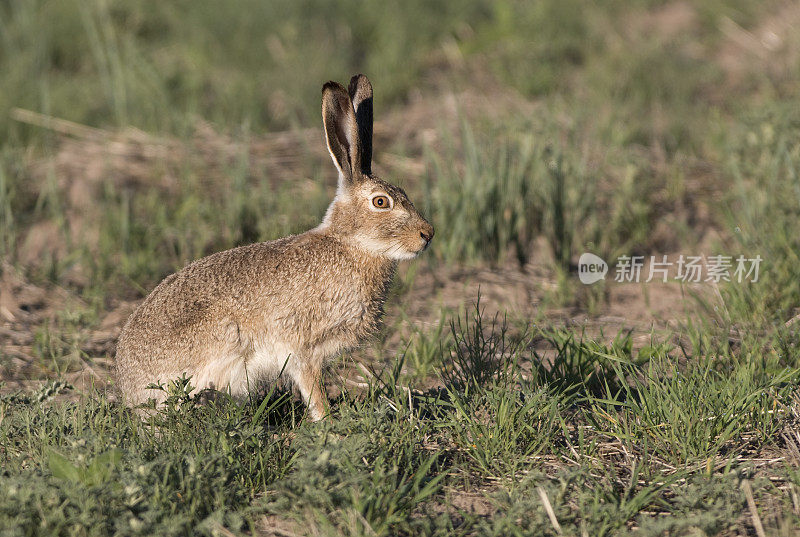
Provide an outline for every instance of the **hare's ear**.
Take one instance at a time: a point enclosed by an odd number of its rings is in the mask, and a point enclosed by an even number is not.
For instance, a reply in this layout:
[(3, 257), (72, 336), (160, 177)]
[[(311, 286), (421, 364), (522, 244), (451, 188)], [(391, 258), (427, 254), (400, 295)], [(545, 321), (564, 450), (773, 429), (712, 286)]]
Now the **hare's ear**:
[(331, 81), (324, 85), (322, 91), (322, 112), (324, 129), (328, 148), (334, 163), (340, 172), (340, 176), (347, 184), (355, 181), (359, 175), (361, 164), (361, 153), (358, 130), (355, 113), (350, 97), (347, 92), (340, 84)]
[(359, 136), (361, 152), (361, 170), (364, 175), (371, 175), (372, 144), (373, 132), (373, 93), (372, 86), (368, 78), (364, 74), (359, 74), (352, 77), (349, 84), (349, 95), (352, 101), (355, 113)]

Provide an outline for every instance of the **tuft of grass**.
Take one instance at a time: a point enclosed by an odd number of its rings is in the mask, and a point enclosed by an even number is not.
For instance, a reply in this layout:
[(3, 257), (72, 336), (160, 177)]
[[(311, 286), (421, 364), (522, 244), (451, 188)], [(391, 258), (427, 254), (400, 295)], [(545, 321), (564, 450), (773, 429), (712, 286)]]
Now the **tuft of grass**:
[(526, 335), (512, 335), (509, 331), (509, 326), (505, 318), (501, 319), (496, 315), (488, 324), (484, 324), (484, 314), (480, 305), (479, 296), (472, 312), (465, 312), (462, 320), (460, 316), (450, 321), (450, 330), (453, 340), (452, 348), (449, 359), (440, 366), (439, 375), (446, 387), (467, 395), (474, 391), (481, 391), (484, 387), (497, 384), (508, 384), (514, 382), (513, 375), (518, 366), (518, 361), (526, 339)]
[(466, 460), (468, 472), (475, 478), (475, 474), (485, 477), (503, 480), (513, 488), (518, 480), (531, 466), (535, 466), (534, 458), (550, 452), (552, 439), (560, 423), (560, 413), (567, 403), (563, 398), (542, 387), (535, 388), (521, 381), (519, 385), (507, 385), (490, 384), (469, 395), (453, 390), (447, 391), (452, 409), (445, 430), (458, 454), (458, 459)]
[(666, 346), (659, 342), (642, 349), (634, 356), (630, 334), (620, 334), (609, 344), (604, 344), (592, 339), (564, 330), (545, 330), (535, 336), (544, 340), (552, 351), (546, 354), (533, 350), (532, 373), (538, 382), (548, 384), (563, 393), (587, 396), (620, 392), (625, 382), (625, 376), (619, 374), (618, 364), (644, 364), (655, 354), (666, 352)]
[(730, 458), (743, 451), (755, 448), (772, 440), (786, 424), (793, 386), (800, 371), (788, 369), (777, 373), (766, 372), (754, 365), (744, 365), (736, 369), (733, 374), (716, 371), (710, 362), (705, 364), (690, 361), (687, 367), (681, 368), (669, 357), (649, 361), (645, 367), (617, 366), (618, 375), (629, 380), (618, 395), (608, 392), (606, 397), (592, 399), (593, 411), (589, 419), (599, 431), (603, 431), (634, 449), (652, 452), (678, 466), (701, 460), (711, 464), (718, 457)]

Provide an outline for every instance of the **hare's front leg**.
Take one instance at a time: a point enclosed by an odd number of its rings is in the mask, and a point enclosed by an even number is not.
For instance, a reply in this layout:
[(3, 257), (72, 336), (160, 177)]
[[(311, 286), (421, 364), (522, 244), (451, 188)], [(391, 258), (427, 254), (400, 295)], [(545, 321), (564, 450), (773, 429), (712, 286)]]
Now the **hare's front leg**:
[(322, 385), (322, 371), (321, 364), (317, 365), (299, 360), (295, 367), (293, 367), (289, 373), (295, 385), (299, 390), (303, 400), (309, 411), (311, 421), (320, 421), (325, 415), (325, 400), (323, 396)]

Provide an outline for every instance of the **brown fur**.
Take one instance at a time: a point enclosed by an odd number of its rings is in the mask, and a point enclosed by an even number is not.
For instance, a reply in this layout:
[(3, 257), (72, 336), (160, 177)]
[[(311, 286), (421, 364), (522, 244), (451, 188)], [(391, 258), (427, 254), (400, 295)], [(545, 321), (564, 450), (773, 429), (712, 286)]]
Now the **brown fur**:
[[(372, 87), (364, 75), (357, 75), (351, 82), (352, 96), (338, 84), (329, 81), (323, 88), (323, 120), (329, 151), (340, 174), (337, 194), (320, 225), (306, 233), (220, 252), (199, 260), (163, 280), (129, 318), (119, 339), (116, 358), (119, 386), (128, 405), (163, 398), (163, 392), (145, 389), (149, 383), (167, 383), (183, 374), (192, 375), (192, 385), (199, 389), (214, 387), (240, 396), (262, 379), (275, 379), (282, 370), (296, 385), (308, 406), (313, 420), (325, 415), (320, 379), (324, 363), (345, 349), (351, 348), (379, 329), (386, 295), (398, 261), (413, 257), (426, 248), (433, 236), (433, 228), (415, 209), (402, 190), (362, 171), (370, 168), (361, 158), (371, 154), (371, 140), (360, 139), (359, 133), (372, 133)], [(378, 210), (371, 202), (374, 195), (387, 196), (393, 203), (391, 209)], [(353, 102), (370, 110), (354, 110)], [(369, 120), (370, 125), (357, 124), (356, 114), (361, 122)]]

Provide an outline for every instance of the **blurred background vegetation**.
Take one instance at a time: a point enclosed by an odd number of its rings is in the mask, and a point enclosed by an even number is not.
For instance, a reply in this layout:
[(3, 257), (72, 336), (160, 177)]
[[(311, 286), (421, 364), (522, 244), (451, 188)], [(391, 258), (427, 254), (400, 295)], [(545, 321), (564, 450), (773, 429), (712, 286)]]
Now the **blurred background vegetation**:
[[(337, 79), (356, 71), (368, 73), (381, 87), (379, 103), (383, 108), (407, 101), (410, 93), (426, 90), (432, 76), (453, 71), (447, 64), (455, 56), (478, 61), (497, 82), (528, 97), (554, 96), (597, 106), (625, 101), (618, 113), (651, 115), (656, 107), (674, 113), (699, 106), (725, 74), (711, 52), (726, 37), (720, 28), (727, 24), (746, 32), (766, 4), (747, 0), (671, 4), (656, 1), (608, 2), (601, 6), (577, 0), (535, 2), (470, 0), (456, 4), (441, 2), (330, 3), (241, 0), (224, 8), (213, 2), (102, 1), (18, 2), (13, 0), (2, 5), (2, 82), (3, 138), (26, 139), (27, 132), (9, 123), (7, 109), (16, 105), (93, 126), (136, 127), (151, 132), (179, 134), (191, 131), (198, 117), (229, 129), (247, 124), (256, 132), (317, 124), (320, 80)], [(667, 150), (686, 146), (689, 126), (669, 118)], [(645, 133), (631, 134), (621, 141), (650, 141)], [(454, 77), (453, 84), (470, 85), (470, 79)], [(768, 82), (754, 79), (749, 90)], [(721, 95), (717, 105), (734, 98)], [(653, 16), (660, 5), (665, 13)]]
[[(797, 85), (797, 35), (788, 31), (797, 8), (772, 1), (657, 2), (509, 1), (345, 3), (242, 1), (224, 7), (212, 2), (66, 1), (6, 1), (0, 8), (0, 208), (2, 253), (52, 280), (71, 279), (82, 287), (145, 288), (198, 255), (236, 244), (302, 230), (320, 219), (331, 189), (331, 172), (319, 150), (319, 88), (323, 81), (365, 72), (377, 87), (378, 171), (406, 185), (440, 230), (434, 255), (440, 263), (528, 264), (533, 259), (565, 274), (580, 253), (589, 249), (609, 258), (624, 253), (667, 253), (716, 239), (753, 240), (759, 223), (751, 217), (784, 196), (758, 201), (749, 192), (775, 180), (763, 166), (743, 175), (729, 149), (752, 150), (754, 132), (742, 124), (773, 113), (784, 118), (771, 137), (791, 145)], [(31, 119), (18, 108), (104, 130), (88, 134), (71, 126), (56, 128), (48, 118)], [(752, 215), (745, 223), (730, 216)]]

